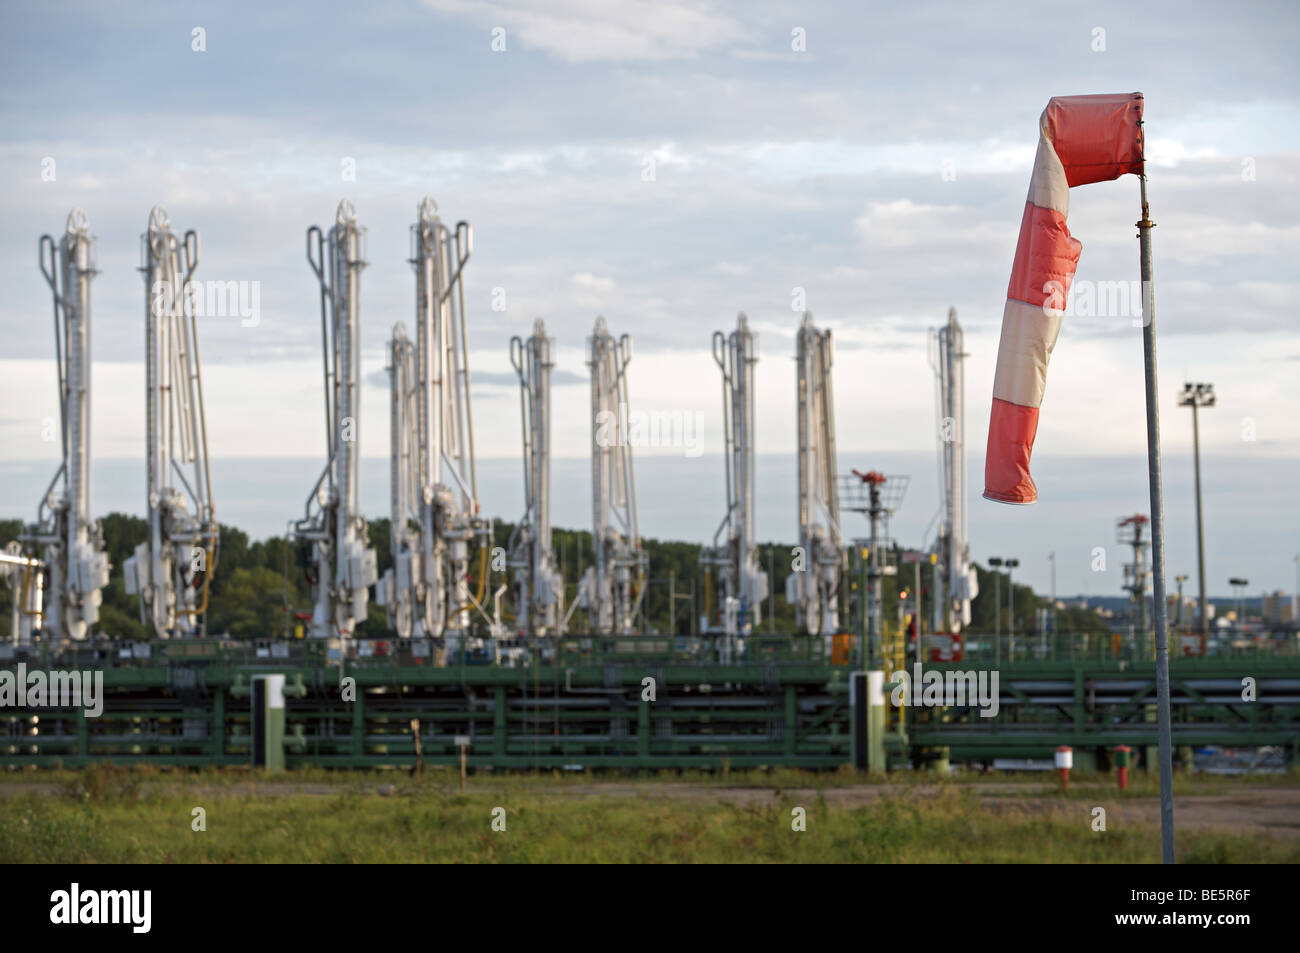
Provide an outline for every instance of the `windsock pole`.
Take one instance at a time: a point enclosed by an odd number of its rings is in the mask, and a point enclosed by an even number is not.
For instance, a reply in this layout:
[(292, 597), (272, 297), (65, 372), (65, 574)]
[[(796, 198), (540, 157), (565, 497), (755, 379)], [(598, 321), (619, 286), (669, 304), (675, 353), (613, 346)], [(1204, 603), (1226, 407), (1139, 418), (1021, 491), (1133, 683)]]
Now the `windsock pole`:
[(1172, 782), (1172, 750), (1167, 616), (1165, 585), (1165, 553), (1155, 332), (1155, 311), (1151, 235), (1155, 223), (1150, 220), (1144, 158), (1140, 181), (1142, 219), (1138, 222), (1143, 296), (1143, 333), (1150, 502), (1157, 696), (1159, 773), (1160, 777), (1162, 846), (1163, 863), (1175, 863)]

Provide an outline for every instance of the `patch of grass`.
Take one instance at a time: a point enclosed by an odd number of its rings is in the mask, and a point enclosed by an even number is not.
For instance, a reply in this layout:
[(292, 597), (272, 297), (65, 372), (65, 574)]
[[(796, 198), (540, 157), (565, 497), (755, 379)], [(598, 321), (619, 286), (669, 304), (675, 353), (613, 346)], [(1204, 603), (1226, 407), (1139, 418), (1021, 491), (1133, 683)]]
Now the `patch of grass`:
[[(0, 799), (0, 862), (193, 863), (595, 862), (600, 863), (748, 862), (947, 863), (1154, 863), (1160, 860), (1158, 829), (1139, 824), (1093, 833), (1086, 812), (1073, 819), (1011, 803), (996, 812), (981, 808), (977, 789), (945, 785), (934, 797), (914, 798), (901, 791), (862, 808), (830, 805), (819, 796), (781, 794), (741, 804), (657, 797), (569, 796), (549, 778), (524, 786), (515, 777), (466, 794), (428, 782), (399, 784), (389, 797), (358, 788), (331, 794), (248, 797), (216, 785), (201, 793), (179, 789), (173, 781), (133, 795), (110, 773), (103, 798), (70, 791), (60, 798), (22, 792)], [(1251, 836), (1189, 831), (1179, 835), (1180, 861), (1217, 863), (1300, 862), (1300, 845)], [(205, 808), (207, 831), (195, 832), (191, 826), (193, 807)], [(806, 831), (792, 831), (793, 808), (806, 810)], [(491, 828), (495, 808), (505, 808), (505, 832)]]
[(135, 799), (139, 796), (142, 782), (149, 778), (157, 776), (158, 772), (149, 766), (121, 766), (105, 760), (91, 764), (79, 771), (71, 772), (61, 782), (63, 793), (74, 800), (93, 801), (100, 803)]

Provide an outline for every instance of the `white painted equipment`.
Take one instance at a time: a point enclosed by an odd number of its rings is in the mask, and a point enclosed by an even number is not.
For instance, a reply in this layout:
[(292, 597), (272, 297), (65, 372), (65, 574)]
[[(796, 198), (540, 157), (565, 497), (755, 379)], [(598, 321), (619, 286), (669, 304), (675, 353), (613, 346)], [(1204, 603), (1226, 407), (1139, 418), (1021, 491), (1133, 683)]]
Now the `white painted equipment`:
[[(391, 397), (391, 541), (393, 564), (378, 587), (378, 601), (387, 611), (389, 625), (402, 637), (445, 637), (447, 650), (453, 656), (470, 630), (473, 610), (481, 611), (492, 523), (479, 517), (474, 450), (463, 276), (473, 245), (469, 223), (459, 222), (453, 232), (440, 221), (436, 203), (428, 196), (418, 206), (416, 223), (411, 227), (412, 263), (416, 274), (416, 340), (411, 342), (402, 323), (395, 325), (389, 350)], [(470, 542), (478, 537), (482, 556), (478, 596), (470, 593)]]
[(718, 569), (722, 618), (722, 627), (713, 626), (713, 619), (705, 618), (705, 629), (724, 635), (719, 644), (720, 661), (729, 662), (743, 653), (743, 638), (761, 622), (763, 601), (768, 595), (768, 577), (759, 564), (755, 532), (755, 469), (754, 458), (755, 408), (754, 374), (758, 357), (755, 337), (749, 330), (746, 315), (739, 314), (736, 330), (729, 335), (717, 330), (713, 337), (713, 356), (722, 372), (725, 443), (727, 511), (714, 535), (712, 547), (703, 549), (700, 560), (706, 567)]
[(551, 404), (550, 391), (554, 341), (547, 336), (543, 321), (538, 318), (533, 333), (526, 341), (515, 335), (510, 341), (510, 357), (520, 382), (521, 412), (524, 466), (525, 512), (509, 539), (509, 565), (514, 570), (516, 630), (520, 635), (559, 635), (564, 631), (564, 581), (557, 569), (551, 534), (550, 513)]
[(844, 558), (838, 493), (832, 372), (833, 346), (831, 331), (820, 331), (813, 325), (811, 313), (805, 312), (796, 337), (796, 358), (798, 438), (799, 547), (794, 571), (786, 579), (786, 599), (796, 607), (796, 622), (812, 635), (823, 635), (830, 651), (830, 640), (839, 628), (838, 594)]
[(645, 593), (648, 556), (642, 551), (638, 525), (632, 450), (628, 433), (627, 367), (631, 359), (631, 340), (626, 334), (615, 340), (602, 317), (598, 317), (588, 344), (588, 365), (591, 377), (592, 423), (593, 547), (594, 564), (585, 571), (578, 602), (588, 611), (591, 633), (627, 635), (637, 632), (637, 618)]
[[(62, 439), (63, 461), (39, 505), (37, 523), (26, 526), (19, 538), (29, 559), (20, 588), (20, 642), (39, 629), (50, 638), (85, 639), (97, 621), (102, 600), (101, 588), (108, 584), (110, 566), (98, 521), (91, 520), (90, 433), (91, 362), (90, 358), (91, 280), (96, 276), (95, 245), (84, 211), (76, 207), (69, 215), (60, 243), (47, 234), (40, 239), (40, 266), (53, 295)], [(38, 565), (33, 561), (37, 550), (42, 551), (45, 580), (32, 580)], [(47, 614), (42, 600), (52, 603)]]
[(376, 582), (376, 555), (368, 544), (368, 527), (359, 507), (360, 273), (364, 266), (363, 229), (358, 226), (353, 205), (345, 199), (338, 207), (335, 224), (325, 236), (317, 225), (307, 230), (307, 257), (320, 285), (328, 462), (307, 500), (305, 516), (291, 526), (295, 540), (308, 548), (308, 559), (312, 566), (313, 606), (311, 637), (352, 637), (357, 623), (366, 620), (370, 586)]
[(964, 387), (964, 360), (963, 331), (957, 320), (955, 308), (949, 308), (947, 325), (930, 332), (930, 361), (936, 375), (938, 442), (940, 466), (941, 518), (932, 551), (936, 554), (936, 589), (933, 599), (932, 631), (956, 633), (971, 620), (970, 603), (978, 594), (978, 582), (975, 570), (971, 563), (967, 529)]
[(37, 558), (26, 555), (22, 552), (22, 544), (17, 540), (11, 540), (0, 553), (0, 579), (11, 589), (11, 610), (10, 641), (12, 645), (30, 645), (33, 632), (42, 625), (44, 612), (45, 563)]
[(213, 506), (192, 279), (200, 258), (197, 232), (188, 230), (181, 241), (173, 234), (167, 212), (157, 205), (150, 212), (146, 233), (142, 234), (142, 271), (146, 293), (146, 415), (148, 540), (138, 545), (124, 566), (126, 593), (140, 596), (140, 618), (160, 638), (203, 635), (210, 582), (216, 563), (218, 532)]

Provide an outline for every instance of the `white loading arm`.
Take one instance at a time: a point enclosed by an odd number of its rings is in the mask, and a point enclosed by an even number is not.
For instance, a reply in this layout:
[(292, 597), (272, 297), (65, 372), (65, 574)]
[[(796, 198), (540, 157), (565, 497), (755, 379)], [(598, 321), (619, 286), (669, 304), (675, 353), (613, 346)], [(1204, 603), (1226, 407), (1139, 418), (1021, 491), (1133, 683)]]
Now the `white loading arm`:
[(178, 240), (165, 209), (155, 205), (142, 238), (142, 272), (145, 282), (147, 507), (148, 539), (137, 546), (124, 565), (126, 593), (139, 596), (141, 620), (160, 638), (195, 636), (203, 633), (210, 581), (216, 564), (218, 528), (214, 515), (192, 278), (199, 262), (199, 238), (193, 229)]
[(933, 607), (932, 628), (938, 632), (959, 632), (962, 626), (971, 623), (970, 603), (978, 594), (977, 576), (971, 562), (967, 529), (964, 382), (964, 335), (954, 308), (949, 308), (947, 325), (932, 331), (930, 342), (930, 361), (936, 376), (936, 415), (941, 491), (940, 521), (932, 552), (937, 556), (935, 593), (931, 601)]
[(729, 636), (743, 635), (761, 623), (763, 600), (768, 596), (768, 580), (759, 563), (755, 533), (755, 368), (758, 360), (756, 338), (749, 329), (746, 315), (738, 315), (737, 328), (729, 335), (717, 330), (713, 337), (713, 355), (722, 373), (725, 444), (727, 511), (714, 536), (713, 546), (702, 551), (702, 562), (720, 569), (722, 606), (726, 623), (723, 628)]
[[(99, 523), (91, 518), (90, 440), (91, 432), (91, 280), (96, 276), (95, 243), (84, 211), (77, 207), (68, 215), (64, 236), (57, 244), (49, 234), (40, 238), (40, 266), (53, 296), (63, 460), (38, 507), (37, 522), (26, 527), (19, 537), (29, 558), (43, 552), (44, 573), (43, 598), (54, 605), (35, 609), (38, 614), (25, 616), (52, 638), (85, 639), (98, 620), (103, 588), (108, 584), (110, 566)], [(29, 584), (27, 600), (35, 598)], [(24, 609), (34, 611), (31, 601)]]
[(312, 567), (313, 605), (311, 636), (317, 638), (354, 636), (357, 623), (366, 620), (370, 586), (376, 582), (376, 555), (368, 543), (368, 528), (359, 506), (360, 274), (364, 267), (364, 230), (358, 225), (353, 205), (345, 199), (338, 207), (335, 223), (326, 236), (317, 225), (307, 230), (307, 257), (320, 285), (327, 444), (327, 464), (307, 500), (305, 516), (293, 525), (294, 538), (307, 548)]
[(379, 589), (380, 601), (388, 611), (389, 624), (403, 637), (448, 637), (448, 649), (470, 631), (475, 610), (487, 621), (482, 602), (485, 596), (486, 565), (480, 567), (479, 594), (470, 593), (469, 544), (476, 538), (486, 548), (492, 525), (479, 515), (476, 475), (463, 275), (473, 247), (470, 224), (460, 221), (452, 231), (441, 222), (434, 199), (425, 196), (417, 209), (417, 221), (411, 228), (411, 263), (416, 275), (415, 339), (412, 343), (401, 324), (395, 327), (390, 349), (392, 448), (392, 566)]
[(517, 336), (510, 341), (511, 361), (520, 381), (520, 389), (524, 468), (525, 512), (509, 541), (509, 564), (514, 571), (517, 630), (524, 635), (559, 635), (564, 631), (564, 588), (553, 550), (550, 520), (551, 401), (550, 396), (554, 341), (546, 333), (544, 322), (540, 318), (535, 321), (533, 334), (525, 340)]
[(832, 636), (839, 628), (838, 595), (844, 558), (838, 493), (832, 372), (833, 346), (831, 331), (819, 331), (806, 311), (796, 336), (798, 519), (801, 564), (787, 578), (787, 599), (796, 607), (796, 622), (812, 635)]
[(626, 334), (615, 340), (603, 317), (598, 317), (588, 344), (588, 366), (590, 373), (592, 410), (593, 562), (583, 577), (581, 596), (589, 615), (591, 631), (597, 634), (633, 634), (644, 594), (648, 557), (641, 549), (637, 511), (632, 449), (627, 433), (628, 407), (627, 368), (632, 356), (631, 340)]

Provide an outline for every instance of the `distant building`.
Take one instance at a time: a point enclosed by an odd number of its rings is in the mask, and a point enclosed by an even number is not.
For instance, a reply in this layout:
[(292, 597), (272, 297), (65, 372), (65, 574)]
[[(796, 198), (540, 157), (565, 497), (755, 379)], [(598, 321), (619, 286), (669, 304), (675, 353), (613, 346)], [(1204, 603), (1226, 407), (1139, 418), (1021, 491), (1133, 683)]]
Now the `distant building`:
[[(1199, 602), (1197, 598), (1192, 596), (1184, 596), (1182, 608), (1180, 612), (1177, 594), (1168, 595), (1168, 610), (1170, 619), (1174, 624), (1189, 625), (1200, 616)], [(1212, 603), (1208, 607), (1210, 619), (1214, 619), (1214, 607)]]
[(1294, 621), (1292, 597), (1279, 590), (1271, 594), (1266, 594), (1263, 598), (1263, 616), (1265, 621), (1273, 623), (1288, 623)]

